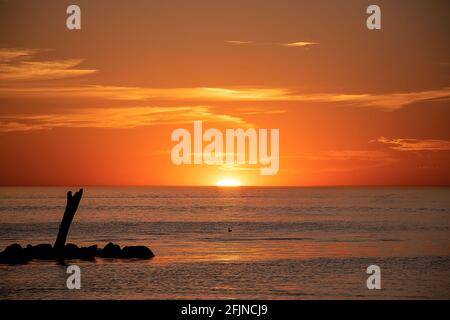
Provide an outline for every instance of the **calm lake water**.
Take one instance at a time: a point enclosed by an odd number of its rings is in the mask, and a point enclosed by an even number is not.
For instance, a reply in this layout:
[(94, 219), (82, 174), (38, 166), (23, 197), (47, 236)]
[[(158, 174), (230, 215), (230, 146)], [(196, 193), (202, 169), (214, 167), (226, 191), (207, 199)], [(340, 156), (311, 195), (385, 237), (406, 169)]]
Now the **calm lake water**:
[[(82, 290), (66, 290), (66, 267), (55, 263), (34, 261), (20, 266), (0, 265), (0, 299), (235, 299), (304, 299), (431, 298), (450, 299), (450, 188), (215, 188), (99, 188), (87, 187), (69, 233), (68, 242), (84, 245), (97, 244), (101, 247), (110, 241), (123, 245), (148, 245), (157, 256), (149, 261), (132, 261), (99, 259), (95, 262), (73, 260), (66, 263), (80, 265)], [(0, 250), (15, 241), (23, 245), (54, 242), (65, 205), (66, 188), (0, 188)], [(382, 290), (368, 290), (366, 286), (366, 268), (373, 263), (381, 268)]]

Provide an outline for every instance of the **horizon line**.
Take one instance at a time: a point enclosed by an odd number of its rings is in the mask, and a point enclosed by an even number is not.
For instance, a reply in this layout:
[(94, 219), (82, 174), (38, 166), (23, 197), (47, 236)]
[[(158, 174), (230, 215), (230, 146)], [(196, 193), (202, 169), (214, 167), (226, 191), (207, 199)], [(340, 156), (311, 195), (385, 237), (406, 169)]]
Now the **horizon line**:
[(159, 188), (163, 187), (172, 188), (207, 188), (211, 187), (223, 189), (224, 188), (234, 189), (239, 188), (409, 188), (407, 187), (416, 188), (443, 188), (450, 187), (450, 185), (444, 184), (440, 185), (414, 184), (407, 184), (378, 185), (374, 184), (362, 185), (348, 185), (344, 184), (340, 185), (263, 185), (265, 186), (257, 185), (245, 185), (230, 187), (223, 187), (215, 185), (94, 185), (58, 184), (50, 185), (0, 185), (0, 188), (21, 187), (50, 187), (64, 187), (89, 188), (87, 187), (96, 188), (122, 188), (127, 187), (134, 188)]

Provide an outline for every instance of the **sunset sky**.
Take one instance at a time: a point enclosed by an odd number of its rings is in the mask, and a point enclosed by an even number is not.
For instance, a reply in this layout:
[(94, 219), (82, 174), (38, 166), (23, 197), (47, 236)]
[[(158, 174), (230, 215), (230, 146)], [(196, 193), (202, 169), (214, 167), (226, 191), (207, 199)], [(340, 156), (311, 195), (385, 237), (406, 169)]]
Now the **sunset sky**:
[[(242, 185), (328, 186), (343, 185), (450, 185), (450, 25), (448, 1), (299, 1), (285, 0), (167, 1), (115, 1), (111, 0), (43, 1), (0, 0), (0, 185), (212, 185), (224, 178), (238, 179)], [(260, 176), (258, 166), (243, 166), (174, 165), (171, 160), (171, 132), (178, 127), (192, 129), (194, 120), (203, 120), (205, 128), (280, 128), (280, 170), (275, 176)], [(66, 29), (66, 7), (76, 3), (81, 7), (82, 31)], [(378, 3), (382, 12), (382, 30), (368, 30), (366, 26), (366, 7)]]

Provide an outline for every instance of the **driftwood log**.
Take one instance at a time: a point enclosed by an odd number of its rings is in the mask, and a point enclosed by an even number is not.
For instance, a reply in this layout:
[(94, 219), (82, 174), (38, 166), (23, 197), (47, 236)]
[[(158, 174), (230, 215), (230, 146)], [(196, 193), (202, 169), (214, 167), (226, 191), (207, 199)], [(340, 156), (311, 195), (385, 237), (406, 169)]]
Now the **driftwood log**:
[(81, 189), (72, 196), (72, 192), (70, 191), (67, 192), (67, 202), (63, 218), (61, 222), (56, 240), (53, 248), (54, 248), (55, 253), (62, 253), (66, 242), (68, 232), (74, 216), (78, 208), (81, 198), (83, 194), (83, 189)]
[(155, 256), (147, 246), (127, 246), (121, 249), (119, 245), (109, 242), (103, 249), (99, 249), (97, 245), (81, 248), (74, 244), (66, 244), (68, 233), (83, 194), (83, 189), (81, 189), (73, 195), (70, 190), (67, 194), (67, 202), (63, 217), (59, 227), (58, 233), (53, 247), (49, 244), (41, 244), (33, 246), (29, 244), (23, 249), (19, 244), (15, 243), (9, 246), (2, 252), (0, 252), (0, 263), (17, 264), (25, 263), (33, 259), (46, 260), (80, 259), (93, 261), (97, 257), (109, 258), (136, 259), (149, 259)]

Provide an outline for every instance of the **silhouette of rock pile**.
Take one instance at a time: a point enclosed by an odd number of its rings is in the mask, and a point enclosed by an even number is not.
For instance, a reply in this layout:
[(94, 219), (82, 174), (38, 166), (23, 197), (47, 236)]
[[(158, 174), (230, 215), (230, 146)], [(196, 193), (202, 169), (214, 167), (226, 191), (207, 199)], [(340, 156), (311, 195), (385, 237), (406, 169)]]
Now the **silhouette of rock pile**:
[(97, 245), (93, 245), (88, 247), (78, 247), (77, 245), (69, 243), (64, 246), (62, 252), (58, 252), (49, 244), (41, 244), (33, 246), (29, 244), (24, 248), (16, 243), (8, 246), (4, 251), (0, 253), (0, 263), (15, 264), (23, 264), (33, 260), (52, 260), (77, 259), (93, 261), (98, 257), (116, 259), (149, 259), (154, 257), (154, 253), (147, 247), (143, 246), (127, 246), (121, 249), (119, 245), (109, 242), (103, 249), (99, 249)]
[(17, 243), (10, 245), (2, 252), (0, 252), (0, 263), (17, 264), (21, 264), (26, 263), (31, 260), (52, 260), (79, 259), (93, 261), (96, 257), (130, 259), (149, 259), (155, 256), (148, 247), (142, 246), (127, 246), (121, 249), (119, 245), (110, 242), (102, 249), (98, 249), (97, 245), (81, 248), (74, 244), (65, 244), (70, 226), (78, 207), (83, 194), (83, 189), (81, 189), (73, 195), (70, 190), (67, 194), (67, 202), (65, 210), (54, 246), (50, 244), (41, 244), (33, 246), (29, 244), (24, 249)]

